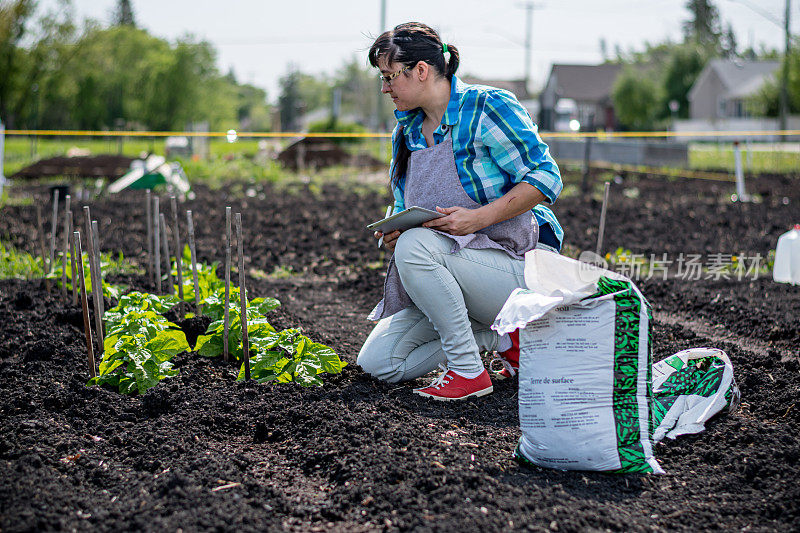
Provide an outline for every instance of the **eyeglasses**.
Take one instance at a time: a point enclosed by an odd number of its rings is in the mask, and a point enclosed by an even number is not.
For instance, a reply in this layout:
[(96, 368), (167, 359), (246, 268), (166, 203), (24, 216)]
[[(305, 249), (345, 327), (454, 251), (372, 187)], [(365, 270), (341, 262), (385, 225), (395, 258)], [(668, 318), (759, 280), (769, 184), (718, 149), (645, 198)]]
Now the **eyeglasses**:
[(407, 66), (394, 73), (386, 76), (382, 75), (379, 75), (379, 79), (380, 79), (382, 83), (386, 83), (390, 87), (392, 83), (395, 78), (396, 78), (401, 74), (410, 68), (412, 66)]

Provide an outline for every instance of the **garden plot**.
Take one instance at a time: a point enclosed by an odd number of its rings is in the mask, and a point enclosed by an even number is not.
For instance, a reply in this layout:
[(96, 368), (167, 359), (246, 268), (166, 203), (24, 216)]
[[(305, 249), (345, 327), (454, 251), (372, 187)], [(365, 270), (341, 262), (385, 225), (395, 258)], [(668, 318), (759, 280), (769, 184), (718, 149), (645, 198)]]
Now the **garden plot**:
[[(81, 310), (38, 281), (3, 280), (0, 289), (0, 529), (195, 530), (387, 530), (421, 528), (439, 531), (484, 529), (611, 530), (791, 529), (800, 518), (800, 405), (800, 365), (798, 361), (800, 288), (774, 284), (766, 275), (706, 279), (709, 254), (766, 257), (780, 235), (800, 218), (798, 181), (767, 177), (751, 185), (763, 196), (760, 204), (729, 204), (729, 184), (643, 179), (613, 186), (606, 228), (606, 249), (645, 255), (700, 254), (705, 267), (696, 281), (669, 270), (666, 281), (645, 271), (638, 283), (655, 310), (654, 348), (656, 360), (689, 347), (713, 345), (729, 353), (742, 393), (742, 409), (708, 422), (706, 432), (657, 445), (656, 454), (667, 476), (646, 476), (564, 472), (520, 466), (510, 458), (519, 435), (516, 384), (500, 381), (491, 396), (458, 404), (428, 402), (411, 394), (412, 384), (387, 385), (364, 375), (353, 362), (372, 325), (364, 318), (380, 295), (382, 257), (363, 226), (383, 213), (384, 194), (355, 194), (333, 187), (294, 194), (256, 187), (254, 196), (198, 188), (196, 198), (182, 206), (195, 212), (197, 255), (202, 262), (224, 261), (225, 204), (243, 214), (249, 292), (283, 302), (268, 316), (276, 329), (301, 327), (303, 334), (332, 347), (348, 364), (339, 375), (325, 376), (322, 388), (237, 381), (239, 365), (184, 352), (171, 359), (178, 372), (141, 395), (126, 396), (100, 387), (88, 387)], [(103, 248), (144, 263), (146, 232), (140, 193), (126, 193), (89, 204), (100, 227)], [(555, 206), (572, 250), (593, 249), (600, 204), (563, 197)], [(2, 208), (0, 240), (35, 253), (35, 212), (26, 206)], [(125, 274), (108, 280), (148, 292), (156, 290), (145, 275)], [(193, 319), (178, 321), (190, 344), (206, 331), (207, 322)]]

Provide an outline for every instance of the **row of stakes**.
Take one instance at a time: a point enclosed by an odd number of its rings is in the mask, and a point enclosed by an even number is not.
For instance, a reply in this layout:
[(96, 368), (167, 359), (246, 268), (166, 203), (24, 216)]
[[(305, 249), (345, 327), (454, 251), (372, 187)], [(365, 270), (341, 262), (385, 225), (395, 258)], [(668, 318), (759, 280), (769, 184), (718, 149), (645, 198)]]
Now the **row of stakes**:
[[(64, 299), (68, 300), (66, 265), (66, 257), (70, 255), (73, 295), (73, 304), (77, 306), (80, 296), (83, 312), (90, 376), (95, 378), (96, 370), (86, 288), (84, 281), (84, 270), (80, 231), (74, 230), (70, 195), (65, 195), (64, 236), (62, 251), (62, 288)], [(158, 294), (162, 293), (161, 256), (162, 248), (167, 263), (168, 293), (174, 294), (170, 250), (165, 215), (160, 212), (159, 199), (148, 189), (146, 193), (147, 268), (151, 283), (155, 282)], [(104, 349), (102, 279), (99, 247), (99, 234), (97, 222), (91, 220), (89, 206), (83, 206), (86, 225), (87, 245), (98, 344), (101, 355)], [(246, 305), (246, 285), (243, 253), (241, 213), (235, 213), (235, 220), (237, 236), (243, 354), (249, 354)], [(231, 257), (231, 207), (226, 207), (225, 278), (224, 330), (223, 337), (223, 357), (226, 363), (229, 359), (229, 345), (228, 340)], [(49, 259), (47, 255), (42, 220), (41, 206), (37, 205), (36, 210), (39, 240), (43, 262), (47, 262), (49, 274), (55, 264), (56, 244), (56, 232), (58, 220), (59, 190), (55, 189), (53, 200), (53, 212)], [(171, 205), (176, 266), (180, 317), (185, 316), (183, 299), (182, 250), (178, 221), (177, 199), (173, 194), (170, 198)], [(186, 210), (187, 228), (191, 256), (195, 305), (198, 313), (202, 314), (197, 266), (194, 228), (191, 210)], [(605, 183), (596, 254), (601, 253), (609, 191), (609, 183)], [(250, 380), (250, 357), (244, 355), (245, 379)], [(50, 279), (45, 277), (46, 289), (50, 289)], [(80, 279), (80, 290), (74, 280)], [(80, 257), (81, 261), (76, 265), (75, 257)]]
[[(72, 303), (77, 306), (80, 301), (82, 308), (90, 377), (97, 376), (87, 290), (84, 280), (83, 247), (80, 231), (74, 227), (70, 195), (65, 195), (63, 220), (64, 236), (61, 253), (62, 271), (62, 293), (65, 300), (70, 300), (67, 288), (67, 272), (66, 257), (70, 257), (70, 270), (72, 278)], [(147, 267), (150, 282), (155, 284), (157, 293), (162, 294), (162, 250), (167, 264), (167, 291), (174, 295), (170, 248), (165, 215), (160, 212), (159, 198), (148, 189), (146, 193)], [(91, 219), (89, 206), (83, 206), (86, 228), (85, 244), (88, 259), (95, 319), (95, 329), (99, 352), (103, 354), (104, 334), (102, 318), (104, 310), (102, 273), (100, 259), (100, 238), (97, 221)], [(53, 196), (53, 209), (49, 253), (47, 254), (43, 226), (41, 206), (36, 206), (38, 233), (42, 259), (48, 273), (52, 272), (55, 265), (60, 190), (56, 189)], [(249, 354), (246, 305), (247, 305), (243, 249), (241, 213), (235, 213), (235, 224), (237, 237), (243, 354)], [(223, 357), (226, 362), (230, 359), (228, 338), (232, 234), (231, 221), (231, 207), (226, 207), (225, 278), (224, 332), (223, 337)], [(177, 199), (173, 194), (170, 198), (171, 204), (174, 243), (180, 316), (185, 317), (183, 298), (182, 249), (178, 221)], [(191, 210), (186, 210), (189, 246), (191, 255), (195, 304), (198, 314), (202, 314), (196, 255), (194, 226)], [(250, 380), (250, 357), (244, 356), (245, 380)], [(46, 289), (50, 291), (50, 278), (45, 278)], [(75, 257), (82, 258), (76, 263)]]

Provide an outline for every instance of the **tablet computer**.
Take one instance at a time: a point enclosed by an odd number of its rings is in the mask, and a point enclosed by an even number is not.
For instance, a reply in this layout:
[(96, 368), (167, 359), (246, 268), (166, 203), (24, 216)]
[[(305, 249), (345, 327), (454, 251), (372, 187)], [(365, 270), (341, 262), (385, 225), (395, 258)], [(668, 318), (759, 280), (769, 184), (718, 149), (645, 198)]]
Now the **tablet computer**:
[(405, 210), (378, 221), (372, 223), (367, 226), (368, 229), (384, 233), (388, 233), (397, 230), (403, 231), (411, 228), (420, 226), (425, 222), (445, 216), (439, 212), (414, 206)]

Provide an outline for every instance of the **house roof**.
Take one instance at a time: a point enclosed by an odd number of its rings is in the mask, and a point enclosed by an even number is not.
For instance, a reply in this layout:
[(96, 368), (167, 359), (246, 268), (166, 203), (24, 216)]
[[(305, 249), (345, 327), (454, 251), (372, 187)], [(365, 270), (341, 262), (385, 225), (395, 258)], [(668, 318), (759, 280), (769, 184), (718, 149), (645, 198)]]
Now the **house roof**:
[(554, 64), (551, 69), (550, 80), (555, 79), (557, 83), (556, 92), (559, 98), (569, 98), (579, 101), (597, 102), (609, 97), (612, 91), (615, 82), (622, 68), (621, 64), (582, 65), (578, 64)]
[(703, 70), (689, 93), (689, 98), (693, 99), (698, 89), (711, 72), (715, 72), (724, 86), (723, 95), (728, 98), (739, 98), (751, 95), (761, 88), (764, 82), (774, 74), (780, 66), (780, 61), (752, 61), (737, 59), (712, 59)]
[(461, 78), (464, 82), (470, 84), (485, 85), (509, 91), (515, 95), (519, 101), (528, 100), (532, 97), (531, 96), (527, 89), (524, 79), (512, 80), (496, 80), (484, 79), (468, 75)]

